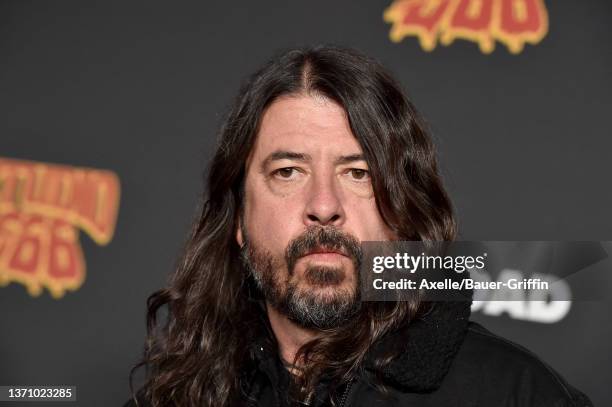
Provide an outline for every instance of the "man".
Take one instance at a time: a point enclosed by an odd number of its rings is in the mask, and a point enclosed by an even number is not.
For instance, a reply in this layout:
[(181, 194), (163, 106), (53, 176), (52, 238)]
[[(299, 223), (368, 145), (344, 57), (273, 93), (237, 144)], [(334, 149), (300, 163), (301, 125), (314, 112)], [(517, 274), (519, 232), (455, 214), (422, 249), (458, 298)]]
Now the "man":
[[(166, 406), (279, 406), (286, 405), (385, 406), (588, 406), (590, 402), (532, 354), (469, 321), (470, 301), (427, 303), (411, 297), (399, 302), (361, 302), (359, 285), (360, 241), (451, 241), (456, 233), (452, 208), (438, 173), (434, 149), (424, 124), (397, 84), (379, 63), (352, 50), (329, 47), (290, 50), (269, 62), (251, 77), (241, 91), (221, 131), (220, 144), (209, 171), (208, 188), (200, 214), (170, 285), (151, 296), (148, 302), (148, 340), (142, 365), (147, 366), (147, 381), (137, 396), (139, 405)], [(163, 324), (156, 321), (161, 309), (168, 310)]]

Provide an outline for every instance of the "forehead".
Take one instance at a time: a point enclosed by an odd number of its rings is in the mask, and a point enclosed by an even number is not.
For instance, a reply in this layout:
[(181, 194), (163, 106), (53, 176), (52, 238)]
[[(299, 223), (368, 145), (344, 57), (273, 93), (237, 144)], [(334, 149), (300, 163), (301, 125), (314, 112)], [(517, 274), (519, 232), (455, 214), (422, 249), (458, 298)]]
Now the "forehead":
[(263, 115), (252, 155), (254, 159), (277, 149), (288, 150), (316, 155), (341, 155), (362, 153), (361, 148), (350, 127), (346, 113), (343, 107), (334, 101), (323, 96), (313, 95), (293, 95), (280, 97), (270, 104)]

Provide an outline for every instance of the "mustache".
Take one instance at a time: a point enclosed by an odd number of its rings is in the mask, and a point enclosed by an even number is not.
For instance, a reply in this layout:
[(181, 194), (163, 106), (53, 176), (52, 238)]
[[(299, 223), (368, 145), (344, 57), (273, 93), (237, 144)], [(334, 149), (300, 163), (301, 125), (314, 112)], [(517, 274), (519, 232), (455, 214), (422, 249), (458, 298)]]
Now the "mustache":
[(285, 252), (285, 258), (289, 273), (291, 273), (298, 259), (318, 249), (322, 249), (341, 252), (352, 260), (357, 271), (362, 263), (363, 254), (359, 240), (350, 234), (343, 231), (333, 226), (310, 226), (301, 234), (289, 242)]

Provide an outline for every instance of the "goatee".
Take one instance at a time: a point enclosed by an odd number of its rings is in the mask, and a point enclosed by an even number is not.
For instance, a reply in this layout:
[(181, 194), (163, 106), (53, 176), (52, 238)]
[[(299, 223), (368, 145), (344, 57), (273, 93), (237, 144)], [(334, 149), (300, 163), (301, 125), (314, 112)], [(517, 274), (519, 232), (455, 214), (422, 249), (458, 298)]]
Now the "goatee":
[[(318, 329), (328, 329), (343, 325), (358, 313), (361, 307), (359, 268), (362, 260), (362, 252), (358, 239), (334, 227), (311, 226), (303, 233), (288, 243), (283, 258), (279, 258), (268, 251), (258, 247), (249, 239), (244, 228), (241, 224), (244, 241), (241, 251), (242, 262), (252, 276), (258, 288), (269, 303), (292, 321), (305, 328)], [(310, 288), (299, 287), (297, 282), (292, 281), (295, 265), (299, 258), (318, 248), (339, 251), (352, 260), (355, 285), (349, 287), (341, 285), (351, 270), (345, 270), (341, 267), (321, 265), (309, 265), (304, 272), (304, 279)]]

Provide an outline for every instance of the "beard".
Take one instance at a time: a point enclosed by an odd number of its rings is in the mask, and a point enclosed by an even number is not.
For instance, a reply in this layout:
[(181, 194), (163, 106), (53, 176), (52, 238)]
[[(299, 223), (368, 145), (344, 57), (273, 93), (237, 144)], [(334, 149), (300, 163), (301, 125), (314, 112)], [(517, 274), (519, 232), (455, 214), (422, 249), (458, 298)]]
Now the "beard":
[[(249, 272), (267, 302), (279, 312), (295, 323), (305, 328), (316, 329), (328, 329), (343, 325), (358, 313), (361, 307), (359, 273), (359, 269), (362, 259), (362, 252), (358, 240), (334, 227), (311, 226), (300, 235), (288, 243), (283, 256), (276, 256), (266, 249), (259, 247), (246, 236), (244, 227), (242, 224), (244, 243), (241, 249), (241, 257), (243, 264)], [(352, 270), (345, 270), (343, 266), (318, 265), (306, 264), (302, 282), (296, 281), (295, 265), (298, 260), (316, 248), (342, 251), (352, 262)], [(348, 278), (347, 273), (353, 273), (353, 285), (342, 284)]]

